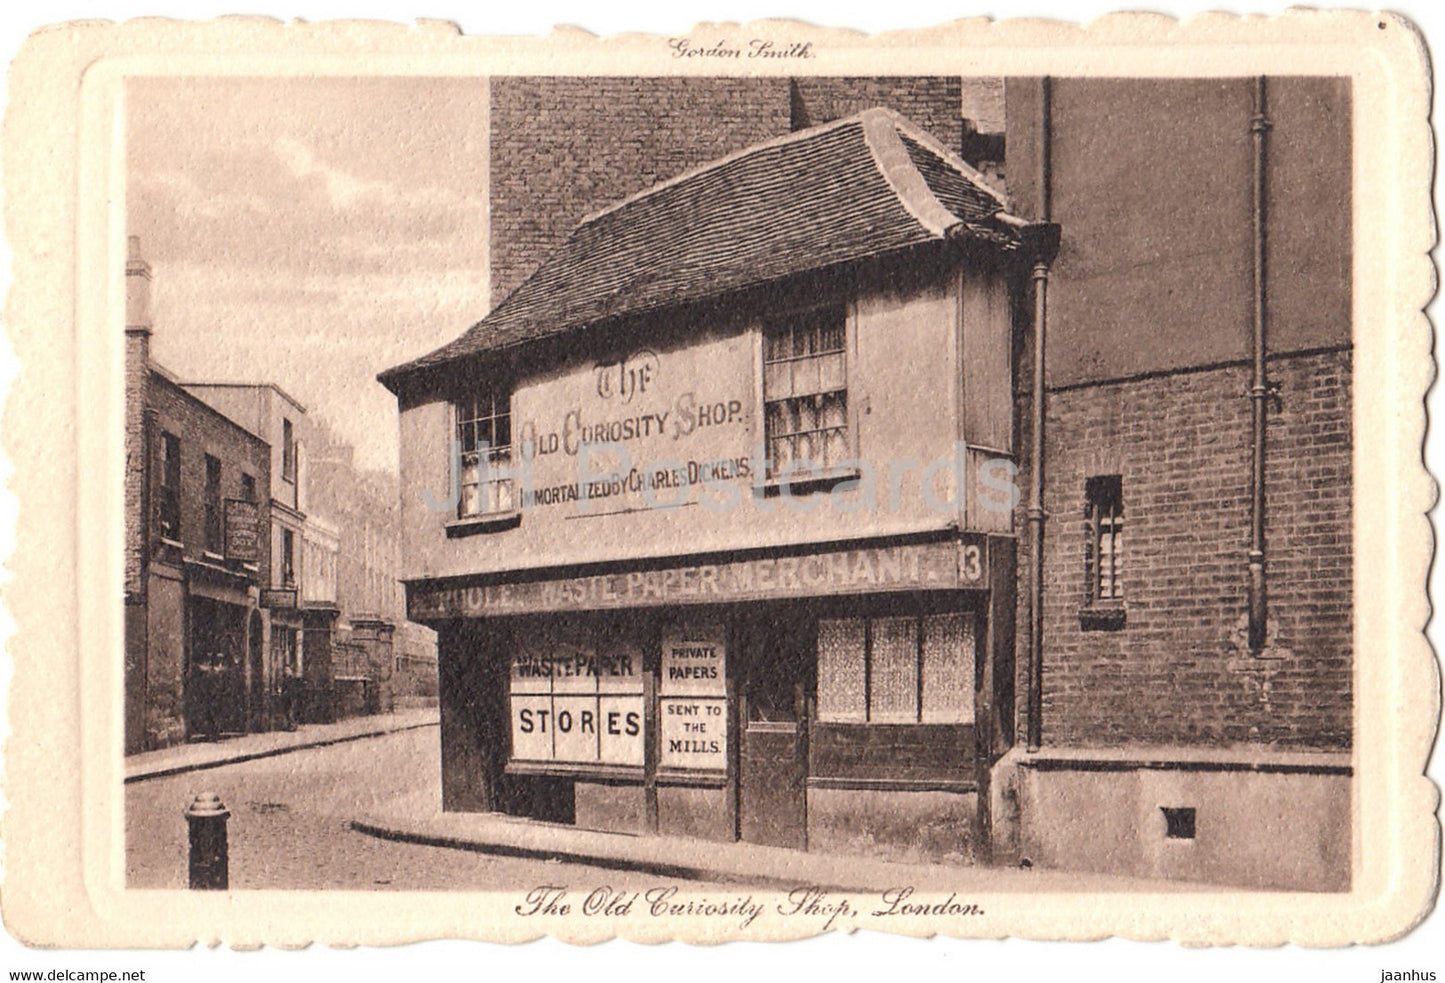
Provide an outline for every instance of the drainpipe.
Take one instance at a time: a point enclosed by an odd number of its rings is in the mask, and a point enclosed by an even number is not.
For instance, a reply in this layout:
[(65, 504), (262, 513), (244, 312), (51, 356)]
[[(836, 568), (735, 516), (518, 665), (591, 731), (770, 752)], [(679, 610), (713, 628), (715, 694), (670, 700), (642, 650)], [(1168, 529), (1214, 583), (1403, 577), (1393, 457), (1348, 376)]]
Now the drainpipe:
[(1265, 568), (1265, 461), (1268, 400), (1272, 394), (1267, 375), (1266, 314), (1266, 136), (1272, 125), (1267, 115), (1267, 96), (1266, 77), (1260, 76), (1255, 81), (1254, 108), (1250, 126), (1253, 144), (1253, 344), (1253, 376), (1249, 394), (1252, 405), (1253, 458), (1252, 465), (1251, 534), (1249, 553), (1248, 644), (1252, 654), (1259, 654), (1265, 645), (1268, 607)]
[(1029, 527), (1029, 565), (1030, 623), (1026, 702), (1028, 710), (1027, 749), (1036, 753), (1041, 745), (1042, 672), (1043, 656), (1043, 549), (1045, 517), (1044, 506), (1045, 351), (1047, 318), (1047, 294), (1050, 269), (1060, 247), (1061, 227), (1049, 220), (1051, 212), (1051, 78), (1041, 79), (1041, 118), (1038, 179), (1040, 220), (1030, 222), (1001, 211), (993, 219), (1017, 229), (1024, 255), (1032, 261), (1031, 279), (1033, 299), (1032, 337), (1034, 350), (1031, 410), (1030, 487), (1026, 510)]
[[(1043, 605), (1044, 487), (1045, 369), (1048, 278), (1052, 255), (1041, 251), (1035, 255), (1032, 276), (1034, 303), (1032, 333), (1034, 356), (1031, 416), (1030, 483), (1027, 511), (1030, 563), (1030, 631), (1029, 636), (1027, 750), (1036, 753), (1041, 745), (1042, 731)], [(1037, 182), (1040, 223), (1048, 223), (1051, 218), (1051, 77), (1044, 76), (1040, 85), (1040, 126)], [(1057, 227), (1053, 243), (1057, 247)]]

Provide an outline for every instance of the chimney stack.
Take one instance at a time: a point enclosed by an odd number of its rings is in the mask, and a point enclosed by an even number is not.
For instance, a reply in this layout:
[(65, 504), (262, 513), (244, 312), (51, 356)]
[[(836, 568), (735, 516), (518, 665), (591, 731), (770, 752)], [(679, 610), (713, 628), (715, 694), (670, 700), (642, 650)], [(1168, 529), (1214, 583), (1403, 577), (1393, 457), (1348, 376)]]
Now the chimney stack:
[(128, 335), (134, 332), (149, 335), (152, 323), (151, 308), (151, 291), (152, 267), (141, 257), (139, 236), (128, 236), (128, 253), (126, 265), (126, 330)]
[(129, 236), (126, 268), (125, 397), (125, 429), (126, 467), (124, 485), (126, 525), (125, 584), (127, 603), (142, 601), (146, 594), (150, 530), (149, 479), (152, 450), (146, 421), (151, 327), (150, 296), (151, 266), (140, 257), (139, 237)]

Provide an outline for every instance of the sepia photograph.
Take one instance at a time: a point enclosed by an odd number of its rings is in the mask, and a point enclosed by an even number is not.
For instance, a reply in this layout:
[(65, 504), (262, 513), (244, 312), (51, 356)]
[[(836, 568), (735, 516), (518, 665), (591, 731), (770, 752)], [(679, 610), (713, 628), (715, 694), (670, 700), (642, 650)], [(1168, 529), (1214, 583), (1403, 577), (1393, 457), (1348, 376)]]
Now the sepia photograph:
[[(1157, 23), (1117, 18), (1088, 36), (968, 24), (883, 45), (797, 23), (709, 24), (658, 35), (471, 40), (444, 24), (334, 32), (303, 24), (95, 25), (75, 38), (101, 41), (72, 101), (73, 353), (16, 336), (22, 372), (52, 360), (74, 387), (76, 473), (74, 627), (41, 639), (22, 601), (11, 714), (18, 733), (61, 708), (17, 703), (26, 691), (71, 694), (63, 760), (10, 742), (7, 846), (32, 884), (35, 774), (76, 774), (75, 871), (100, 946), (371, 944), (450, 938), (724, 942), (852, 932), (1340, 945), (1397, 937), (1433, 907), (1439, 867), (1438, 791), (1422, 772), (1439, 716), (1439, 670), (1422, 634), (1433, 485), (1418, 452), (1432, 338), (1414, 298), (1429, 286), (1428, 74), (1405, 19), (1301, 13), (1273, 22), (1212, 21), (1165, 40)], [(44, 917), (28, 896), (21, 940), (88, 944)], [(32, 36), (25, 85), (58, 48)], [(377, 54), (391, 41), (416, 54), (402, 65)], [(1110, 62), (1110, 38), (1148, 51)], [(12, 249), (35, 233), (8, 217)]]
[[(548, 856), (653, 874), (679, 868), (705, 882), (797, 880), (862, 891), (970, 875), (1010, 890), (1208, 885), (1338, 892), (1351, 884), (1351, 90), (1348, 78), (797, 78), (495, 77), (484, 80), (134, 80), (127, 87), (127, 262), (127, 884), (183, 886), (185, 830), (155, 835), (176, 797), (202, 780), (234, 814), (234, 887), (494, 888), (537, 881)], [(686, 55), (739, 58), (741, 49), (679, 43)]]

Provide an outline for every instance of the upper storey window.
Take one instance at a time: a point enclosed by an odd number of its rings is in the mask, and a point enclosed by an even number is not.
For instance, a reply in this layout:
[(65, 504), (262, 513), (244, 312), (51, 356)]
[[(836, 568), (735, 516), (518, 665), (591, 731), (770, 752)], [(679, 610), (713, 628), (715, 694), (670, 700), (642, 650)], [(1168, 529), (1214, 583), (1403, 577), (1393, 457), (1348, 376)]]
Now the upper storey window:
[(181, 462), (180, 440), (177, 436), (169, 432), (162, 432), (160, 448), (161, 452), (160, 485), (157, 501), (157, 517), (160, 536), (171, 541), (179, 541), (181, 537), (181, 510), (180, 506)]
[(1122, 479), (1117, 475), (1090, 477), (1086, 483), (1086, 513), (1087, 531), (1086, 572), (1088, 580), (1088, 600), (1093, 603), (1121, 602), (1124, 597), (1123, 570), (1123, 533), (1124, 521)]
[(294, 484), (297, 480), (298, 458), (294, 426), (291, 420), (283, 418), (282, 425), (282, 476), (283, 480)]
[(764, 330), (764, 397), (768, 477), (805, 476), (824, 474), (839, 467), (850, 455), (846, 352), (846, 309), (840, 304), (796, 313), (769, 323)]
[(454, 403), (461, 466), (459, 516), (463, 518), (512, 512), (517, 507), (511, 469), (513, 457), (509, 390), (497, 389), (476, 394)]
[(1125, 592), (1124, 511), (1122, 478), (1119, 474), (1088, 477), (1085, 487), (1085, 518), (1086, 522), (1085, 561), (1086, 589), (1083, 607), (1080, 612), (1080, 622), (1082, 630), (1119, 630), (1125, 626)]

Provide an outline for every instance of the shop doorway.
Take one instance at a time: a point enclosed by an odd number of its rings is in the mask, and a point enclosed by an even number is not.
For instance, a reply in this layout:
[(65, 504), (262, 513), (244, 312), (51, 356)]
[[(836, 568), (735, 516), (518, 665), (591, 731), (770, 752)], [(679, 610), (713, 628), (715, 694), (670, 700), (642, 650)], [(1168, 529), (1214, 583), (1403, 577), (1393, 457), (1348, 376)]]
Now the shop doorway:
[(246, 626), (246, 612), (244, 608), (204, 597), (192, 597), (190, 614), (190, 640), (185, 685), (188, 736), (210, 738), (244, 732), (245, 715), (242, 659)]
[(771, 617), (743, 625), (740, 639), (744, 662), (742, 697), (740, 702), (741, 726), (738, 796), (740, 838), (747, 842), (805, 850), (807, 843), (806, 791), (808, 700), (812, 664), (813, 632), (810, 618), (773, 612)]
[(265, 670), (263, 627), (260, 611), (251, 611), (247, 636), (248, 654), (247, 658), (248, 712), (248, 729), (253, 732), (268, 730), (267, 709), (268, 688)]

